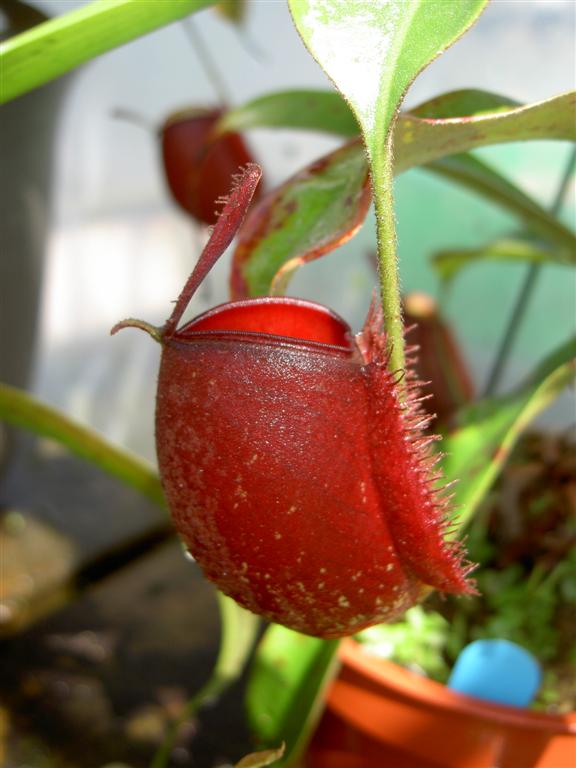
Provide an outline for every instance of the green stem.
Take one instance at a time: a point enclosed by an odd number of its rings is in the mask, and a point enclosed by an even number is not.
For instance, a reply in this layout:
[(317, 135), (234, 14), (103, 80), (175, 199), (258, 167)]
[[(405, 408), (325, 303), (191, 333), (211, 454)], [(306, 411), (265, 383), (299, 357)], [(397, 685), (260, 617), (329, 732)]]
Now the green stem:
[(0, 103), (6, 102), (62, 75), (83, 63), (103, 53), (213, 4), (216, 0), (164, 0), (153, 2), (142, 0), (96, 0), (85, 6), (39, 25), (10, 39), (0, 47), (0, 65), (2, 76)]
[(0, 419), (10, 424), (30, 430), (39, 435), (51, 438), (62, 444), (75, 454), (88, 461), (132, 487), (160, 506), (165, 506), (164, 496), (157, 471), (144, 460), (126, 451), (111, 444), (94, 432), (72, 421), (65, 415), (38, 401), (26, 393), (4, 384), (0, 384)]
[(384, 325), (390, 351), (389, 366), (391, 371), (405, 370), (404, 334), (396, 243), (396, 233), (393, 200), (393, 177), (392, 148), (393, 132), (391, 130), (384, 149), (388, 156), (390, 162), (371, 162), (372, 167), (378, 254), (380, 286)]

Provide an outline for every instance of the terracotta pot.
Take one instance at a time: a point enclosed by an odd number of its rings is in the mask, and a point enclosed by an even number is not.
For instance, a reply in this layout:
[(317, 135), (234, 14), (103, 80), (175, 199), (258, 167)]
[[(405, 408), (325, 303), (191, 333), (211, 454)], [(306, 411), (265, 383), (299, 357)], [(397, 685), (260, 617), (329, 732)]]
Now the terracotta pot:
[(576, 712), (564, 716), (544, 714), (518, 708), (493, 704), (457, 693), (440, 684), (386, 661), (365, 655), (360, 645), (349, 639), (342, 642), (340, 653), (342, 668), (327, 697), (327, 708), (307, 755), (306, 768), (454, 768), (571, 768), (576, 765)]

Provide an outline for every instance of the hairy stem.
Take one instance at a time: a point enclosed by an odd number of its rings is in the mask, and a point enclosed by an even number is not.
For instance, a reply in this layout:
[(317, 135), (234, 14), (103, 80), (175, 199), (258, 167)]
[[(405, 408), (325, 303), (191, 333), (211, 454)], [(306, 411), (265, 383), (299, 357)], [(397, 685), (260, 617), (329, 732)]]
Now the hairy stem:
[(389, 162), (379, 163), (372, 163), (373, 184), (376, 219), (380, 288), (385, 330), (390, 351), (389, 367), (391, 371), (403, 370), (405, 366), (404, 335), (396, 242), (396, 235), (393, 196), (392, 132), (391, 130), (384, 151), (388, 154)]

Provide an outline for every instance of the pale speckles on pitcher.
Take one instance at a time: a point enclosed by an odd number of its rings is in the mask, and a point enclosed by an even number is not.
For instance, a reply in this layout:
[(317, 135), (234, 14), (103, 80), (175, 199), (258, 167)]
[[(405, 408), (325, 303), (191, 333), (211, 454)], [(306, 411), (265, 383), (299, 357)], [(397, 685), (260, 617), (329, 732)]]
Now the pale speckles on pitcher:
[(471, 592), (459, 544), (445, 541), (445, 503), (435, 490), (431, 472), (430, 439), (421, 433), (426, 421), (418, 406), (418, 383), (406, 374), (404, 403), (399, 400), (396, 379), (387, 369), (386, 345), (379, 310), (372, 308), (363, 331), (356, 339), (342, 319), (322, 305), (291, 298), (262, 298), (222, 304), (177, 329), (184, 307), (239, 227), (259, 178), (258, 170), (250, 166), (224, 209), (205, 251), (163, 329), (153, 329), (138, 321), (126, 321), (117, 327), (132, 325), (148, 330), (162, 345), (156, 416), (157, 451), (162, 481), (175, 525), (207, 577), (242, 605), (268, 619), (312, 635), (334, 637), (350, 634), (374, 623), (392, 620), (421, 598), (430, 587), (453, 593)]

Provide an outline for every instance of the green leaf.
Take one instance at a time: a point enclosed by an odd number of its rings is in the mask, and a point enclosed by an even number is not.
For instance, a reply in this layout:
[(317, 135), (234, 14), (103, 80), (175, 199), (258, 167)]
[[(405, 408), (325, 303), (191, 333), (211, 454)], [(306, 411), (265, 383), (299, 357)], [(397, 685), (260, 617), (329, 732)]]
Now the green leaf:
[(441, 94), (411, 109), (409, 113), (422, 119), (449, 119), (454, 118), (487, 116), (502, 112), (510, 113), (512, 107), (526, 108), (521, 103), (503, 95), (477, 89), (462, 89)]
[(82, 7), (39, 25), (8, 40), (0, 46), (0, 69), (2, 73), (2, 86), (0, 90), (0, 103), (6, 102), (60, 76), (81, 64), (103, 53), (213, 4), (214, 0), (163, 0), (159, 2), (144, 2), (140, 0), (96, 0)]
[(502, 239), (479, 248), (454, 250), (444, 250), (437, 253), (432, 257), (431, 262), (441, 280), (448, 285), (462, 269), (479, 262), (490, 261), (511, 261), (521, 263), (547, 263), (568, 266), (576, 266), (576, 250), (568, 251), (563, 251), (552, 248), (547, 248), (543, 245), (524, 239)]
[[(480, 91), (458, 91), (440, 96), (415, 108), (398, 123), (395, 139), (396, 173), (401, 172), (411, 167), (422, 165), (438, 158), (454, 155), (463, 151), (495, 144), (539, 139), (575, 141), (576, 137), (576, 92), (559, 95), (543, 101), (527, 105), (512, 105), (505, 108), (505, 98)], [(437, 118), (430, 117), (436, 111)], [(492, 103), (492, 109), (486, 109)]]
[(355, 0), (349, 3), (338, 0), (288, 0), (294, 21), (305, 44), (348, 102), (360, 125), (369, 160), (376, 213), (380, 283), (384, 322), (390, 345), (389, 367), (394, 370), (404, 367), (404, 342), (396, 250), (395, 224), (392, 196), (393, 154), (393, 124), (406, 91), (419, 72), (465, 32), (482, 12), (488, 0), (461, 0), (457, 3), (433, 2), (426, 0)]
[[(256, 98), (228, 111), (218, 123), (219, 132), (240, 131), (256, 128), (275, 128), (317, 131), (348, 138), (359, 135), (360, 129), (352, 111), (344, 99), (336, 91), (302, 90), (276, 91)], [(424, 132), (429, 136), (429, 127), (425, 119), (451, 118), (487, 116), (491, 117), (503, 112), (502, 118), (506, 122), (517, 119), (516, 108), (527, 109), (511, 99), (479, 90), (470, 89), (443, 94), (408, 112), (400, 112), (395, 128), (396, 133), (415, 132), (414, 143), (419, 144), (419, 133)], [(561, 127), (562, 134), (573, 132), (569, 121), (565, 119), (558, 125), (558, 115), (547, 102), (543, 102), (545, 109), (539, 104), (528, 107), (536, 106), (536, 115), (540, 124), (544, 110), (549, 118), (546, 127), (551, 133), (557, 133)], [(437, 130), (453, 132), (454, 124), (441, 120)], [(460, 131), (465, 122), (459, 124)], [(556, 103), (557, 98), (548, 101)], [(406, 123), (405, 129), (400, 125)]]
[[(262, 227), (251, 244), (245, 242), (236, 258), (238, 275), (235, 280), (237, 295), (259, 295), (269, 293), (275, 274), (286, 261), (290, 261), (273, 290), (281, 291), (295, 267), (326, 253), (353, 235), (357, 230), (368, 207), (366, 197), (360, 194), (348, 200), (348, 185), (356, 192), (366, 176), (366, 163), (362, 146), (357, 140), (326, 156), (285, 183), (277, 198), (275, 193), (260, 204), (267, 212), (252, 215), (277, 221), (277, 228)], [(417, 117), (413, 114), (401, 115), (395, 126), (395, 173), (400, 173), (421, 162), (429, 162), (447, 153), (505, 141), (544, 138), (576, 138), (576, 121), (574, 117), (575, 94), (567, 94), (527, 106), (513, 107), (510, 99), (481, 91), (466, 90), (445, 94), (416, 108)], [(227, 115), (224, 124), (230, 128), (280, 125), (325, 130), (331, 112), (337, 116), (334, 126), (346, 126), (341, 135), (348, 135), (353, 126), (352, 114), (341, 97), (333, 92), (291, 91), (262, 97)], [(561, 253), (574, 248), (574, 238), (570, 230), (524, 193), (484, 163), (473, 157), (469, 162), (465, 156), (462, 161), (452, 158), (425, 166), (428, 170), (451, 178), (486, 196), (530, 224), (535, 232), (559, 245)], [(304, 178), (307, 186), (306, 205), (314, 207), (315, 217), (275, 215), (271, 207), (299, 196)], [(322, 200), (322, 168), (329, 169), (333, 195)], [(315, 196), (311, 176), (319, 172), (317, 183), (319, 194)], [(453, 117), (466, 111), (472, 116), (456, 122)], [(276, 251), (279, 240), (291, 245)], [(447, 119), (422, 118), (435, 113)], [(344, 217), (332, 216), (338, 210), (346, 212)], [(346, 157), (346, 164), (340, 165), (340, 157)], [(342, 172), (340, 184), (337, 177)], [(242, 277), (249, 272), (250, 278)]]
[[(232, 277), (232, 293), (237, 297), (282, 293), (294, 271), (304, 264), (326, 254), (352, 237), (361, 226), (370, 205), (367, 166), (358, 139), (325, 156), (286, 181), (283, 185), (262, 199), (249, 215), (233, 256)], [(572, 265), (576, 259), (576, 238), (572, 231), (538, 203), (496, 171), (476, 157), (461, 155), (437, 161), (424, 168), (466, 186), (516, 216), (528, 230), (554, 245), (546, 259)], [(527, 260), (538, 261), (537, 247), (526, 244), (524, 254)], [(521, 258), (517, 244), (510, 258)], [(456, 260), (442, 255), (448, 265)]]
[(461, 36), (479, 16), (486, 4), (486, 0), (461, 0), (458, 4), (417, 0), (358, 0), (348, 3), (337, 0), (289, 0), (295, 24), (308, 49), (332, 80), (350, 106), (360, 124), (375, 172), (380, 175), (382, 165), (390, 165), (390, 156), (386, 151), (386, 139), (406, 90), (421, 70)]
[(144, 460), (108, 442), (101, 436), (89, 429), (76, 423), (60, 412), (38, 401), (26, 393), (0, 382), (0, 420), (31, 431), (42, 436), (52, 438), (68, 448), (72, 452), (139, 491), (161, 506), (165, 505), (164, 497), (157, 471)]
[(546, 359), (526, 382), (510, 395), (478, 402), (461, 412), (458, 429), (443, 441), (441, 449), (447, 453), (442, 463), (446, 480), (458, 480), (455, 490), (454, 507), (457, 511), (457, 526), (459, 530), (469, 522), (478, 506), (486, 495), (508, 457), (520, 434), (538, 414), (546, 408), (574, 378), (576, 371), (576, 338), (564, 344)]
[(263, 295), (269, 293), (272, 282), (276, 275), (273, 292), (281, 292), (291, 272), (303, 263), (316, 258), (348, 240), (362, 224), (371, 202), (367, 165), (362, 152), (357, 152), (357, 145), (346, 145), (326, 158), (322, 159), (294, 176), (259, 202), (248, 217), (242, 230), (234, 253), (231, 278), (232, 293), (234, 297)]
[[(221, 634), (218, 658), (209, 680), (187, 703), (180, 717), (170, 730), (166, 738), (154, 757), (150, 768), (166, 768), (182, 725), (196, 714), (201, 707), (217, 699), (242, 673), (253, 647), (259, 627), (259, 617), (245, 610), (229, 597), (217, 591), (221, 623)], [(265, 762), (246, 763), (246, 765), (265, 765), (270, 764)]]
[(218, 127), (219, 132), (234, 131), (242, 131), (254, 128), (280, 128), (318, 131), (345, 137), (354, 137), (359, 135), (359, 126), (352, 112), (345, 101), (336, 92), (316, 90), (292, 90), (268, 94), (252, 100), (241, 106), (227, 112), (219, 122)]
[(324, 694), (337, 671), (337, 652), (339, 643), (336, 639), (327, 641), (303, 635), (279, 625), (270, 625), (259, 645), (253, 662), (247, 689), (247, 710), (250, 725), (260, 743), (264, 746), (277, 744), (283, 740), (287, 746), (281, 765), (292, 765), (304, 751), (321, 714)]
[(572, 262), (576, 253), (576, 238), (573, 232), (543, 207), (493, 168), (473, 155), (463, 154), (437, 160), (425, 166), (425, 170), (432, 172), (468, 188), (507, 210), (521, 220), (528, 230), (555, 244)]
[[(443, 94), (407, 112), (400, 113), (394, 128), (394, 170), (396, 174), (443, 156), (460, 153), (466, 150), (494, 144), (531, 140), (576, 140), (576, 93), (570, 92), (528, 105), (521, 105), (506, 97), (479, 90), (469, 89)], [(299, 129), (325, 132), (349, 138), (359, 133), (358, 125), (344, 99), (337, 92), (297, 90), (273, 93), (258, 98), (228, 112), (218, 125), (221, 131), (268, 127)]]

